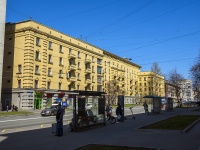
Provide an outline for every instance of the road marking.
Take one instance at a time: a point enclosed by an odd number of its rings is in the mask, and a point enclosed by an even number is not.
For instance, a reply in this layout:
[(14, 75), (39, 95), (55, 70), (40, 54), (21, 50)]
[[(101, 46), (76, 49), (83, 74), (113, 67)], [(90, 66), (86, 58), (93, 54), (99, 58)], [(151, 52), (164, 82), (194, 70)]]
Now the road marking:
[(2, 130), (3, 134), (6, 130), (4, 130), (6, 129)]
[[(48, 117), (42, 117), (28, 118), (22, 119), (8, 120), (0, 121), (0, 123), (8, 122), (21, 121), (31, 120), (42, 119), (47, 119), (51, 117), (51, 118), (56, 116), (50, 116)], [(72, 114), (70, 115), (63, 115), (66, 116), (72, 116)]]

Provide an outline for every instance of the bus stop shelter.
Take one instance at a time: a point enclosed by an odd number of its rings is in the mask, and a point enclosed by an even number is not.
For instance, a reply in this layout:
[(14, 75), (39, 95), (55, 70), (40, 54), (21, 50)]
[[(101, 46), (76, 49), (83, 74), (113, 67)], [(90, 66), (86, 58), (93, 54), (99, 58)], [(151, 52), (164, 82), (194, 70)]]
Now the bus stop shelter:
[(155, 114), (162, 112), (161, 111), (162, 104), (161, 103), (161, 99), (164, 97), (154, 96), (146, 96), (142, 97), (145, 99), (149, 99), (149, 102), (151, 105), (150, 113)]
[(167, 111), (172, 111), (173, 109), (173, 98), (169, 97), (165, 99), (166, 106), (165, 109)]
[(71, 125), (72, 128), (75, 132), (85, 128), (87, 128), (98, 125), (105, 125), (106, 120), (105, 119), (105, 94), (107, 94), (103, 92), (87, 91), (71, 91), (73, 92), (68, 92), (68, 97), (69, 97), (73, 99), (72, 109), (73, 107), (73, 116), (72, 120)]

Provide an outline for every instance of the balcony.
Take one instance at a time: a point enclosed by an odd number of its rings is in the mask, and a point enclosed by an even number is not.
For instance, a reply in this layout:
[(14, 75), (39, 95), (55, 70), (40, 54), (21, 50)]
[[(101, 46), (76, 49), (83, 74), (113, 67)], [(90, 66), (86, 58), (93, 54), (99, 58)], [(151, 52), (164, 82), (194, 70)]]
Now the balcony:
[(97, 82), (98, 85), (102, 85), (102, 80), (100, 81), (99, 79)]
[(76, 76), (72, 76), (68, 78), (68, 81), (71, 82), (75, 82), (76, 80)]
[(86, 68), (85, 72), (86, 74), (91, 73), (91, 68)]
[(71, 53), (69, 54), (68, 55), (68, 59), (75, 59), (76, 57), (76, 55)]
[(68, 65), (68, 70), (76, 70), (76, 66), (77, 65), (73, 64), (69, 66)]
[(97, 76), (103, 76), (103, 73), (101, 72), (97, 72)]
[(86, 84), (91, 84), (92, 83), (91, 78), (87, 78), (85, 81)]
[(85, 60), (85, 64), (90, 63), (91, 63), (91, 60), (86, 58)]

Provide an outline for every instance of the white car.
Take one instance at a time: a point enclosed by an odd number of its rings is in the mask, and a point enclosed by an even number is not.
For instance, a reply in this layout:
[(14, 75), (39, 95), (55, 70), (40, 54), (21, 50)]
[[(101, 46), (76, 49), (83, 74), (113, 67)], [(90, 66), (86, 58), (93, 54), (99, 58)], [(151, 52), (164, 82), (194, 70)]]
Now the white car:
[(62, 102), (56, 101), (52, 103), (52, 106), (56, 106), (60, 103)]
[(85, 105), (86, 110), (87, 110), (92, 108), (92, 104), (86, 104), (86, 107)]

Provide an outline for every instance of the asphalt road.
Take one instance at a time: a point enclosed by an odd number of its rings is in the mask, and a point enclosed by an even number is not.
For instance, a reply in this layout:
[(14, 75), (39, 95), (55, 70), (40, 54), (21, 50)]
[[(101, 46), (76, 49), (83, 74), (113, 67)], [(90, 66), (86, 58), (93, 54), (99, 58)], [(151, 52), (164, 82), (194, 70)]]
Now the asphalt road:
[[(4, 131), (5, 130), (12, 130), (21, 128), (26, 128), (32, 126), (38, 126), (38, 128), (42, 126), (49, 126), (53, 123), (55, 123), (55, 116), (48, 116), (44, 117), (40, 116), (40, 110), (36, 110), (33, 115), (15, 116), (0, 117), (0, 130)], [(144, 113), (144, 110), (142, 106), (137, 106), (133, 108), (133, 113), (135, 114)], [(72, 112), (67, 112), (64, 116), (63, 118), (64, 124), (67, 124), (68, 120), (71, 120), (72, 116)], [(125, 108), (125, 116), (129, 115), (133, 115), (132, 114), (129, 108)], [(113, 108), (113, 114), (115, 117), (115, 111)]]

